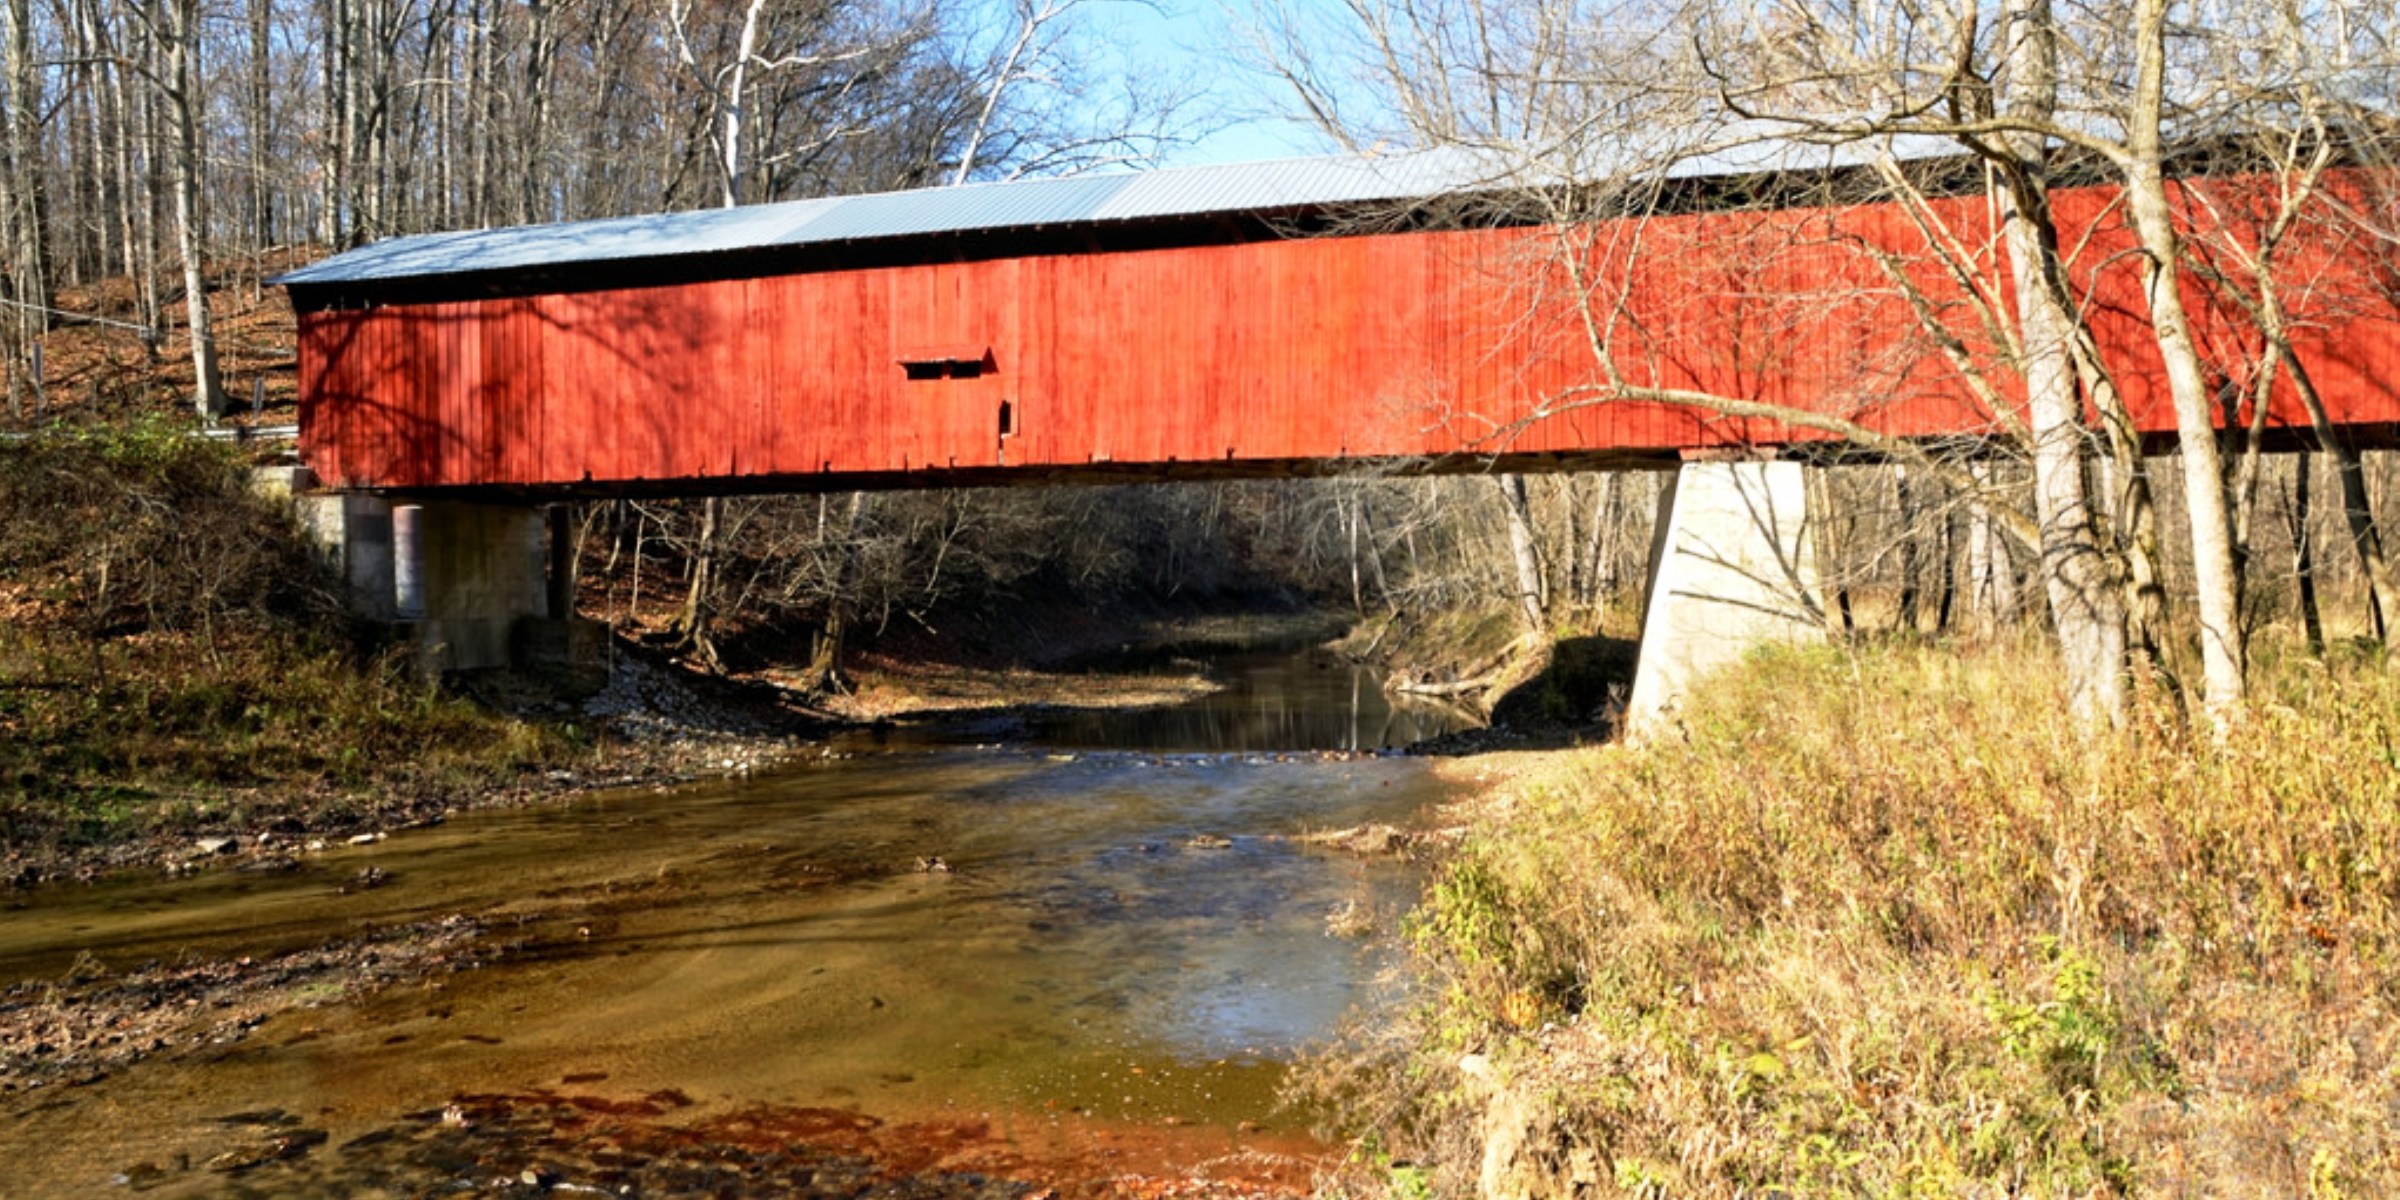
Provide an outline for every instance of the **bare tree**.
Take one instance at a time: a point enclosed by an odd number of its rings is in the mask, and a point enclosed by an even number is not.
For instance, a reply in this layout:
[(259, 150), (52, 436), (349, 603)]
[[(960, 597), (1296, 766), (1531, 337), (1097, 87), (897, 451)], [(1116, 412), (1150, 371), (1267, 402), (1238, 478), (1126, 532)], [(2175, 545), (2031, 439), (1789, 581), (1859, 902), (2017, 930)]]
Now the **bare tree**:
[[(2002, 219), (2017, 300), (2020, 370), (2025, 383), (2043, 582), (2067, 671), (2070, 707), (2086, 723), (2112, 719), (2123, 710), (2124, 619), (2110, 577), (2112, 570), (2096, 538), (2085, 481), (2084, 442), (2074, 364), (2078, 336), (2049, 207), (2049, 149), (2038, 136), (2019, 132), (1995, 139), (2006, 184)], [(2059, 33), (2048, 0), (2009, 0), (2004, 33), (2010, 82), (2004, 109), (2040, 123), (2053, 119), (2058, 101), (2057, 62)]]
[[(2216, 418), (2212, 362), (2189, 309), (2192, 207), (2173, 178), (2179, 152), (2230, 132), (2296, 120), (2313, 91), (2389, 107), (2359, 69), (2393, 52), (2392, 14), (2352, 5), (2254, 12), (2241, 6), (2198, 6), (2171, 22), (2164, 0), (2077, 7), (2065, 23), (2045, 0), (1923, 6), (1495, 3), (1426, 0), (1393, 6), (1349, 4), (1357, 67), (1381, 92), (1362, 120), (1358, 89), (1336, 88), (1323, 46), (1287, 47), (1281, 61), (1311, 112), (1341, 121), (1353, 142), (1391, 135), (1483, 152), (1556, 231), (1552, 270), (1585, 323), (1598, 379), (1556, 397), (1537, 417), (1592, 403), (1670, 404), (1845, 438), (1975, 496), (1974, 473), (1880, 427), (1868, 397), (1831, 394), (1794, 404), (1733, 378), (1687, 387), (1640, 363), (1660, 317), (1641, 306), (1638, 270), (1678, 272), (1706, 248), (1672, 232), (1674, 163), (1751, 146), (1749, 162), (1804, 159), (1794, 148), (1842, 146), (1851, 161), (1874, 161), (1879, 191), (1787, 175), (1752, 189), (1730, 224), (1801, 239), (1810, 220), (1875, 263), (1914, 312), (1919, 354), (1948, 363), (1957, 390), (1989, 419), (1988, 434), (2035, 464), (2031, 511), (1988, 510), (2033, 550), (2068, 657), (2076, 710), (2095, 720), (2118, 710), (2128, 611), (2143, 642), (2158, 628), (2155, 526), (2138, 439), (2115, 376), (2131, 368), (2093, 331), (2087, 278), (2122, 269), (2107, 261), (2072, 267), (2086, 245), (2065, 243), (2049, 198), (2058, 159), (2114, 176), (2146, 306), (2146, 327), (2170, 397), (2181, 451), (2205, 700), (2211, 712), (2228, 719), (2242, 707), (2244, 654), (2236, 541)], [(2009, 287), (1999, 287), (1976, 212), (1938, 199), (1960, 185), (1928, 165), (1940, 147), (1983, 170), (1996, 201)], [(1837, 212), (1865, 200), (1897, 207), (1920, 234), (1914, 243), (1845, 228)], [(2113, 465), (2105, 510), (2085, 490), (2086, 465), (2097, 446)], [(2291, 49), (2329, 16), (2342, 34), (2313, 57)], [(1757, 299), (1756, 286), (1727, 291), (1711, 320)], [(1776, 201), (1826, 208), (1830, 218), (1777, 215)], [(1874, 305), (1822, 295), (1819, 304), (1871, 317)], [(2260, 327), (2273, 322), (2255, 287), (2249, 291)], [(2117, 236), (2095, 224), (2075, 237)]]
[[(1092, 50), (1106, 34), (1091, 25), (1104, 0), (1011, 0), (1010, 19), (996, 42), (967, 64), (978, 94), (971, 121), (966, 122), (948, 181), (954, 186), (991, 173), (1002, 177), (1067, 173), (1148, 161), (1185, 135), (1190, 96), (1172, 72), (1147, 62), (1134, 72), (1103, 79), (1089, 61)], [(1118, 3), (1147, 7), (1142, 0), (1114, 0)]]
[[(2367, 250), (2376, 237), (2355, 218), (2361, 205), (2343, 203), (2329, 175), (2339, 159), (2378, 160), (2381, 140), (2373, 122), (2357, 121), (2328, 85), (2349, 72), (2350, 47), (2319, 48), (2292, 22), (2275, 23), (2259, 40), (2277, 50), (2279, 59), (2307, 68), (2268, 117), (2247, 120), (2227, 151), (2254, 174), (2228, 181), (2184, 181), (2176, 189), (2188, 217), (2190, 266), (2207, 283), (2209, 298), (2230, 309), (2259, 339), (2256, 360), (2249, 365), (2250, 442), (2237, 487), (2237, 544), (2246, 546), (2257, 494), (2257, 455), (2278, 389), (2287, 388), (2299, 405), (2318, 448), (2333, 462), (2353, 554), (2366, 585), (2373, 624), (2387, 630), (2400, 615), (2400, 585), (2384, 549), (2360, 451), (2336, 424), (2300, 340), (2308, 321), (2294, 318), (2294, 290), (2304, 310), (2356, 312), (2374, 308), (2373, 298), (2354, 294), (2318, 295), (2324, 282), (2295, 244), (2311, 244), (2320, 254)], [(2296, 496), (2305, 501), (2305, 483), (2296, 485)]]
[(38, 146), (39, 120), (43, 91), (36, 61), (29, 0), (7, 0), (0, 4), (0, 54), (5, 54), (5, 70), (0, 72), (0, 170), (0, 251), (9, 260), (4, 277), (0, 277), (0, 301), (9, 302), (9, 311), (0, 314), (7, 335), (0, 338), (0, 354), (6, 355), (6, 385), (11, 415), (21, 414), (23, 402), (23, 358), (45, 329), (51, 300), (50, 279), (43, 235), (44, 209)]
[(2165, 364), (2184, 467), (2185, 499), (2196, 582), (2207, 705), (2221, 719), (2229, 719), (2245, 698), (2245, 640), (2240, 620), (2239, 589), (2225, 483), (2210, 386), (2180, 284), (2183, 260), (2182, 241), (2168, 195), (2165, 170), (2167, 42), (2166, 0), (2137, 0), (2132, 16), (2134, 81), (2125, 109), (2125, 139), (2121, 146), (2103, 141), (2094, 146), (2119, 166), (2129, 207), (2144, 253), (2151, 326)]
[(205, 236), (206, 222), (200, 128), (204, 103), (198, 70), (200, 19), (199, 0), (149, 0), (137, 10), (163, 60), (146, 73), (167, 110), (171, 141), (167, 156), (169, 185), (173, 196), (178, 254), (181, 259), (190, 350), (195, 371), (194, 406), (203, 420), (213, 423), (227, 412), (231, 404), (224, 389), (208, 294)]
[(1508, 538), (1515, 575), (1514, 597), (1529, 638), (1543, 638), (1548, 632), (1546, 593), (1542, 560), (1533, 531), (1533, 521), (1525, 481), (1522, 475), (1492, 475), (1491, 479), (1495, 485), (1506, 519)]

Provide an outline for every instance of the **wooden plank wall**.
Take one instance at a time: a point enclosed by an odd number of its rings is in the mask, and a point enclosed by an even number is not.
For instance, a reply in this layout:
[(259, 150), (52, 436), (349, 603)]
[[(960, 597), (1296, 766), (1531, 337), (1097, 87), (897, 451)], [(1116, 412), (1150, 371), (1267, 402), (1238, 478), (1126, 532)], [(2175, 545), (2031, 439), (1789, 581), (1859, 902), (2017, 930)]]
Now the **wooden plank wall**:
[[(1714, 393), (1823, 413), (1903, 436), (1992, 431), (2014, 418), (1977, 402), (1918, 316), (1920, 307), (1985, 362), (1999, 360), (1975, 293), (2006, 310), (2009, 291), (1984, 200), (1937, 201), (1958, 269), (1936, 260), (1919, 225), (1893, 206), (1662, 217), (1637, 225), (1388, 234), (896, 267), (508, 299), (308, 313), (301, 320), (303, 455), (332, 486), (406, 489), (938, 471), (956, 468), (1425, 456), (1461, 452), (1657, 451), (1778, 443), (1823, 433), (1666, 403), (1594, 402), (1608, 362), (1631, 385)], [(2303, 354), (2343, 422), (2400, 423), (2394, 357), (2400, 326), (2392, 251), (2351, 235), (2309, 231), (2276, 270)], [(2078, 287), (2112, 368), (2146, 429), (2172, 428), (2131, 243), (2111, 194), (2087, 190), (2058, 197)], [(2234, 278), (2264, 219), (2259, 185), (2207, 180), (2208, 203), (2187, 205), (2190, 220)], [(2193, 282), (2202, 335), (2229, 390), (2247, 388), (2258, 346), (2230, 302)], [(910, 379), (904, 359), (986, 349), (989, 369), (971, 378)], [(2270, 406), (2275, 422), (2305, 424), (2287, 385)], [(1992, 386), (2013, 398), (2017, 382), (2003, 373)]]

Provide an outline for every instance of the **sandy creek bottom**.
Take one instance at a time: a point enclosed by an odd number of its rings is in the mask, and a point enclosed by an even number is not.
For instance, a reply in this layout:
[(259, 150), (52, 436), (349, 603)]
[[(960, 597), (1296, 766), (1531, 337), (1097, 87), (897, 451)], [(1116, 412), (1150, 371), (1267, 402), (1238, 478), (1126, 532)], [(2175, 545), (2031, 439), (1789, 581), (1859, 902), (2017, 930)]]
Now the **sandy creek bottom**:
[[(97, 1194), (327, 1196), (531, 1193), (638, 1195), (939, 1195), (1256, 1193), (1304, 1187), (1326, 1152), (1276, 1097), (1290, 1058), (1392, 984), (1387, 943), (1333, 937), (1327, 916), (1345, 906), (1390, 929), (1420, 883), (1409, 866), (1308, 852), (1280, 835), (1413, 817), (1440, 787), (1410, 759), (1268, 752), (1067, 749), (1051, 743), (913, 748), (842, 758), (746, 780), (589, 798), (561, 808), (472, 814), (372, 846), (335, 848), (291, 872), (130, 881), (40, 894), (0, 917), (0, 981), (62, 976), (78, 958), (113, 970), (192, 955), (265, 955), (397, 923), (466, 913), (508, 946), (482, 966), (275, 1017), (224, 1047), (143, 1062), (92, 1083), (0, 1098), (0, 1197)], [(1239, 711), (1186, 739), (1247, 741)], [(389, 878), (371, 891), (342, 887), (371, 865)], [(1288, 712), (1265, 723), (1291, 738)]]

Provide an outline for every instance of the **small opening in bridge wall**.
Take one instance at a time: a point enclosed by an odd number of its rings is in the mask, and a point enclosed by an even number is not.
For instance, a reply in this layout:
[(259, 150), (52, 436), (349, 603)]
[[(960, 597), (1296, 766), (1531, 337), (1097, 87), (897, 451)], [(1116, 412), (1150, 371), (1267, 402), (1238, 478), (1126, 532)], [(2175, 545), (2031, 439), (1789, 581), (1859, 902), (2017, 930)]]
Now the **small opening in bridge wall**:
[(898, 357), (908, 380), (973, 379), (996, 370), (996, 363), (989, 348), (982, 346), (959, 346), (930, 348), (906, 352)]
[(908, 379), (916, 381), (962, 378), (976, 378), (984, 372), (981, 364), (970, 362), (912, 362), (903, 364)]
[(1003, 399), (998, 408), (998, 432), (1000, 437), (1005, 438), (1013, 436), (1017, 432), (1013, 404)]

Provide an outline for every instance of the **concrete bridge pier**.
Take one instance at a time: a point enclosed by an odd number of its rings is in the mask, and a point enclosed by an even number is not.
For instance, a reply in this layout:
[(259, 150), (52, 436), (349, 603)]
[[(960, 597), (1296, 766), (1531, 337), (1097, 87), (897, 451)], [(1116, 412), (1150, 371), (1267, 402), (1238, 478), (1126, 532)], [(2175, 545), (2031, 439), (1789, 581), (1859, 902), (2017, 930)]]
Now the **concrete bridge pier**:
[(605, 684), (606, 632), (601, 624), (573, 616), (574, 579), (571, 535), (561, 507), (446, 500), (395, 505), (392, 511), (396, 608), (403, 619), (413, 619), (421, 663), (430, 672), (454, 672), (511, 669), (536, 675), (572, 691), (592, 691)]
[(1754, 646), (1771, 642), (1821, 640), (1824, 626), (1808, 511), (1804, 469), (1798, 462), (1713, 460), (1685, 461), (1662, 493), (1650, 558), (1650, 575), (1635, 679), (1625, 715), (1626, 736), (1637, 741), (1673, 728), (1677, 709), (1711, 671), (1737, 661)]
[(416, 619), (416, 639), (428, 667), (444, 671), (486, 670), (521, 665), (512, 650), (520, 621), (548, 619), (546, 524), (540, 507), (434, 499), (394, 507), (396, 596), (401, 617)]
[(546, 676), (571, 691), (594, 689), (605, 682), (606, 632), (602, 625), (573, 616), (574, 560), (564, 507), (449, 500), (399, 501), (371, 494), (307, 491), (305, 479), (279, 480), (320, 553), (349, 586), (352, 604), (359, 615), (404, 626), (427, 673), (511, 669)]
[(305, 468), (293, 468), (275, 489), (261, 488), (262, 494), (291, 503), (300, 524), (324, 562), (347, 584), (352, 611), (371, 620), (391, 621), (397, 618), (392, 504), (384, 498), (367, 494), (310, 491)]

